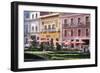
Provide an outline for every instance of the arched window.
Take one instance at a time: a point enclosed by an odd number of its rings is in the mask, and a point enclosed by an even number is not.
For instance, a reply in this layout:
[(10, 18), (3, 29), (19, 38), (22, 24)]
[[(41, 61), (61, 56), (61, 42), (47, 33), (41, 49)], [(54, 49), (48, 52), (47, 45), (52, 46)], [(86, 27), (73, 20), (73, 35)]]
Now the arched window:
[(75, 24), (73, 22), (73, 18), (71, 18), (71, 25)]
[(80, 20), (82, 19), (78, 18), (78, 24), (80, 24)]
[(47, 30), (47, 26), (45, 24), (45, 30)]
[(64, 19), (64, 24), (67, 24), (67, 19)]
[(82, 30), (78, 29), (78, 36), (81, 36), (81, 31)]
[(48, 29), (51, 29), (51, 25), (48, 25)]
[(53, 23), (52, 28), (53, 29), (55, 29), (55, 25)]
[(71, 30), (71, 36), (73, 36), (73, 30)]
[(89, 29), (86, 29), (86, 36), (89, 36)]
[(86, 22), (86, 25), (89, 24), (89, 16), (86, 16), (86, 20), (85, 18)]
[(32, 26), (32, 31), (34, 31), (34, 26)]
[(64, 31), (64, 36), (67, 36), (67, 30)]
[(59, 41), (58, 37), (57, 39), (56, 37), (56, 41)]

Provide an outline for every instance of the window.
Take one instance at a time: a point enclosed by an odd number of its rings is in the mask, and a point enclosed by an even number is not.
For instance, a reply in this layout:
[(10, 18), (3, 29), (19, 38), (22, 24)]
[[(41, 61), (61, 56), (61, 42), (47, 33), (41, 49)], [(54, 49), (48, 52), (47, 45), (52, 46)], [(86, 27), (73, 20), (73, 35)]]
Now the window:
[(67, 36), (67, 30), (64, 31), (64, 36)]
[(89, 29), (86, 29), (86, 36), (89, 36)]
[(38, 29), (36, 25), (36, 33)]
[(78, 24), (80, 24), (80, 18), (78, 18)]
[(71, 30), (71, 36), (73, 36), (73, 30)]
[(79, 28), (78, 30), (78, 36), (82, 35), (81, 34), (81, 30)]
[(79, 40), (80, 39), (76, 39), (77, 43)]
[(70, 41), (75, 41), (73, 39)]
[(47, 30), (47, 26), (45, 24), (45, 30)]
[(36, 36), (34, 35), (30, 37), (32, 38), (30, 39), (35, 40), (36, 38)]
[(36, 19), (37, 17), (37, 12), (36, 14)]
[(34, 14), (32, 14), (32, 19), (34, 19)]
[(67, 24), (67, 19), (64, 19), (64, 24)]
[(57, 39), (56, 37), (56, 41), (59, 41), (58, 37)]
[(44, 22), (42, 22), (42, 25), (44, 25)]
[(52, 28), (53, 29), (55, 29), (55, 25), (53, 23)]
[(32, 26), (32, 31), (34, 31), (34, 26)]
[(71, 25), (73, 25), (73, 17), (71, 20)]
[(37, 40), (39, 40), (39, 37), (37, 37)]
[(53, 42), (53, 38), (51, 38), (52, 43)]
[(51, 27), (52, 26), (48, 25), (48, 29), (51, 29)]
[(86, 24), (89, 24), (89, 16), (87, 16), (86, 19)]

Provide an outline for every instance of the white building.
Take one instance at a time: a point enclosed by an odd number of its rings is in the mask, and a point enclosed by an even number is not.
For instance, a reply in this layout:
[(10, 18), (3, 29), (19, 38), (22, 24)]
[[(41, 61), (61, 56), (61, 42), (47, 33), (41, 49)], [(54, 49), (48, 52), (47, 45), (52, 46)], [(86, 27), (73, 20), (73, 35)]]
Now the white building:
[(33, 41), (36, 40), (38, 44), (39, 40), (39, 27), (40, 29), (39, 25), (40, 26), (39, 22), (40, 12), (31, 12), (30, 15), (30, 21), (31, 25), (30, 34), (31, 38)]
[(32, 41), (36, 40), (38, 43), (39, 37), (39, 20), (40, 12), (26, 11), (24, 11), (24, 41), (25, 47), (29, 47), (31, 45), (31, 41)]

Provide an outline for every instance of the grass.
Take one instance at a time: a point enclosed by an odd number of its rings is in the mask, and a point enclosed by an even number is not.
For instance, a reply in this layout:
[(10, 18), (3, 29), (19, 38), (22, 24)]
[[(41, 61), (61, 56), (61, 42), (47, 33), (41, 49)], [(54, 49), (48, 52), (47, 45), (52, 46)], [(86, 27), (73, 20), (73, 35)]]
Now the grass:
[(74, 51), (75, 52), (69, 51), (37, 51), (31, 52), (33, 51), (29, 52), (31, 51), (26, 51), (26, 53), (31, 53), (31, 54), (39, 56), (48, 60), (64, 60), (77, 59), (83, 59), (90, 58), (90, 54), (88, 53), (82, 53)]

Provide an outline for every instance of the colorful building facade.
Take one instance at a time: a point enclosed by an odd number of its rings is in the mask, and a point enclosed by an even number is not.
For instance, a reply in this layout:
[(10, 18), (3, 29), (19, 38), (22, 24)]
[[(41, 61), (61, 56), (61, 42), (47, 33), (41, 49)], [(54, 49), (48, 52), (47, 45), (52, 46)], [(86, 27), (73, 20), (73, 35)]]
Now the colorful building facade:
[(80, 48), (78, 49), (85, 47), (89, 47), (90, 39), (90, 14), (76, 13), (62, 13), (46, 12), (25, 12), (24, 23), (24, 38), (25, 44), (30, 43), (30, 41), (34, 41), (34, 40), (39, 44), (41, 44), (41, 42), (50, 42), (52, 39), (55, 47), (57, 42), (59, 42), (60, 45), (64, 44), (63, 43), (63, 42), (67, 42), (69, 44), (66, 44), (72, 48)]
[(52, 39), (55, 46), (56, 44), (56, 42), (60, 40), (61, 40), (60, 37), (60, 28), (59, 17), (59, 13), (50, 13), (52, 14), (45, 15), (40, 17), (40, 32), (41, 30), (40, 35), (41, 42), (50, 41)]
[(25, 14), (24, 17), (25, 15), (24, 20), (24, 39), (25, 45), (26, 47), (30, 46), (32, 41), (36, 41), (38, 44), (39, 36), (39, 26), (40, 28), (39, 24), (39, 20), (40, 12), (26, 11), (23, 13)]
[(30, 17), (31, 18), (30, 21), (31, 22), (30, 27), (31, 25), (30, 34), (31, 40), (37, 42), (35, 43), (39, 43), (39, 36), (40, 28), (39, 30), (40, 26), (39, 20), (40, 14), (40, 12), (31, 12)]
[(61, 22), (62, 28), (61, 26), (62, 30), (61, 35), (62, 41), (64, 41), (69, 42), (71, 47), (74, 48), (80, 48), (78, 49), (85, 47), (89, 47), (90, 37), (90, 14), (85, 14), (75, 13), (71, 13), (67, 14), (69, 13), (65, 14), (67, 13), (61, 15)]

